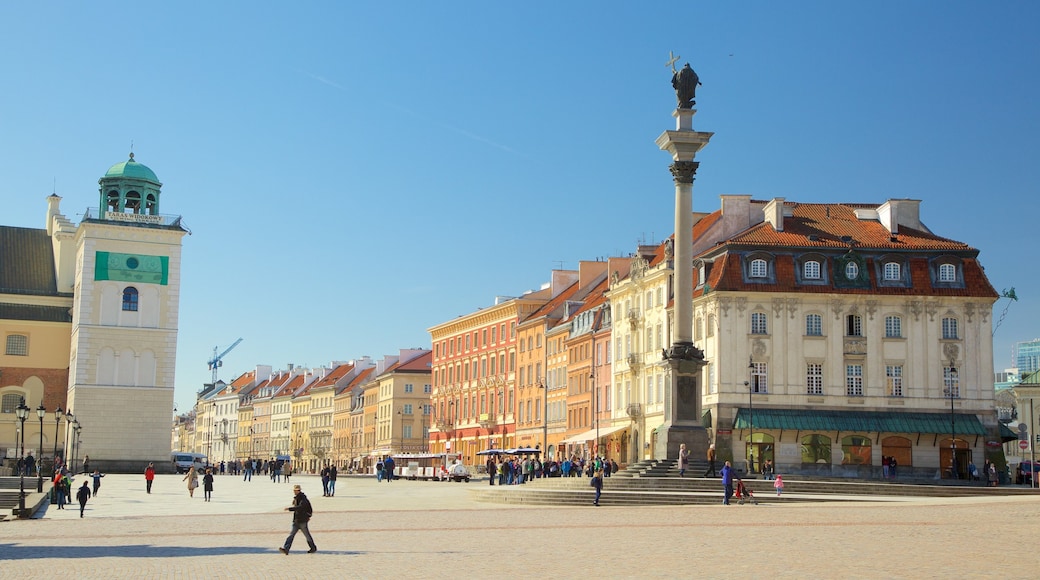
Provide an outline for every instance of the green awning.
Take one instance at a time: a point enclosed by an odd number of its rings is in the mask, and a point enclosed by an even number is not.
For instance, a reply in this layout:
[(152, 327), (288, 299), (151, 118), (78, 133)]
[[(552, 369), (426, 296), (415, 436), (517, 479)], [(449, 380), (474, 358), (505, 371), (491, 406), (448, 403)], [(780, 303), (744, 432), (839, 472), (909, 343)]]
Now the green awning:
[(1006, 442), (1013, 441), (1018, 439), (1018, 435), (1010, 429), (1003, 423), (999, 423), (1000, 430), (1000, 434), (1002, 442)]
[[(951, 430), (951, 414), (910, 412), (829, 411), (784, 409), (753, 409), (753, 413), (744, 408), (739, 408), (734, 425), (734, 429), (746, 429), (750, 427), (752, 418), (754, 428), (759, 429), (888, 433), (910, 433), (949, 434)], [(956, 435), (987, 435), (986, 430), (975, 414), (953, 414)]]

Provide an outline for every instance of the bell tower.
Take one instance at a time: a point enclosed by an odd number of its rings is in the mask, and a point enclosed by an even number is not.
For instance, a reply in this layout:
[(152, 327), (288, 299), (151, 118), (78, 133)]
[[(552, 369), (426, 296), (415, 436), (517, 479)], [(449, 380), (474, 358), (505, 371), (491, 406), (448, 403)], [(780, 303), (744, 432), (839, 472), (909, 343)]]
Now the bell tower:
[(158, 213), (162, 184), (150, 168), (135, 161), (132, 153), (127, 161), (112, 166), (99, 181), (99, 202), (95, 209), (88, 210), (75, 234), (76, 267), (68, 396), (68, 406), (82, 428), (82, 448), (77, 457), (90, 456), (91, 464), (104, 470), (141, 472), (149, 462), (167, 466), (170, 449), (169, 427), (173, 409), (176, 344), (178, 327), (181, 242), (186, 232), (180, 217)]

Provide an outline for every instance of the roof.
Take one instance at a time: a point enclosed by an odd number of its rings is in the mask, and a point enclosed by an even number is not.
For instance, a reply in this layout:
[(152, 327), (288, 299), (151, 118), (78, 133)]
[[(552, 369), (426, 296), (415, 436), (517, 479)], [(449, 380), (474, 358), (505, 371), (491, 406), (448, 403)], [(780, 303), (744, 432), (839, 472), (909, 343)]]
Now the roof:
[(29, 305), (5, 303), (0, 303), (0, 319), (9, 320), (23, 320), (43, 322), (49, 322), (72, 323), (72, 318), (69, 307), (55, 306)]
[(51, 239), (46, 230), (20, 227), (0, 226), (0, 293), (54, 296), (58, 295), (53, 251)]
[[(739, 408), (734, 424), (734, 429), (745, 429), (752, 426), (761, 429), (778, 429), (809, 431), (830, 431), (872, 433), (910, 433), (951, 434), (951, 414), (945, 413), (845, 411), (802, 410), (792, 409), (749, 409)], [(958, 435), (986, 435), (987, 431), (975, 414), (953, 414), (953, 424)]]
[(134, 161), (133, 153), (130, 153), (128, 161), (118, 163), (110, 167), (103, 178), (130, 178), (144, 180), (160, 185), (161, 183), (154, 172), (148, 167), (138, 162)]

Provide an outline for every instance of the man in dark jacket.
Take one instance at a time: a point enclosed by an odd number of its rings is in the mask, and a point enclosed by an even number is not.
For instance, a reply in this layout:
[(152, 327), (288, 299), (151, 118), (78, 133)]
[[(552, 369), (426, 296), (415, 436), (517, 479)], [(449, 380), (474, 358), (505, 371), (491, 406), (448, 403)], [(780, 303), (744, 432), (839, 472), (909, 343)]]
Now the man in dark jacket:
[(334, 464), (330, 466), (329, 473), (329, 482), (328, 486), (329, 492), (329, 497), (334, 496), (336, 483), (338, 476), (338, 472), (337, 468)]
[(312, 508), (310, 503), (306, 496), (302, 491), (300, 485), (293, 485), (294, 496), (293, 505), (284, 509), (293, 512), (293, 522), (290, 535), (286, 539), (284, 545), (278, 549), (282, 553), (288, 555), (296, 533), (302, 531), (307, 541), (309, 548), (308, 553), (314, 553), (318, 550), (309, 531), (308, 524), (312, 514)]
[(80, 505), (80, 518), (84, 517), (84, 512), (88, 499), (92, 496), (88, 481), (84, 479), (83, 485), (79, 489), (77, 493), (77, 499)]

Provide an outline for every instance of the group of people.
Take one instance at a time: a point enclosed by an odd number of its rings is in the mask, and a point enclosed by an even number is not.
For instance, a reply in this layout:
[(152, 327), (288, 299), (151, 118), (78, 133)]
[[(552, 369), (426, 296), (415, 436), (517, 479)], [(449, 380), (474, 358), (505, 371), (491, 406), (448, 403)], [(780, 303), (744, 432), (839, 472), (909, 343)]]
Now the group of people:
[(574, 456), (564, 459), (561, 463), (551, 459), (543, 462), (537, 457), (516, 457), (508, 458), (492, 455), (488, 457), (486, 465), (490, 485), (494, 485), (497, 474), (498, 485), (522, 484), (534, 479), (545, 477), (587, 477), (594, 478), (596, 473), (600, 473), (600, 477), (610, 477), (611, 473), (616, 473), (619, 467), (615, 460), (599, 457), (588, 459)]
[[(72, 500), (71, 492), (72, 476), (66, 465), (60, 458), (55, 458), (54, 475), (52, 481), (52, 494), (56, 501), (59, 510), (64, 510), (66, 504), (70, 504)], [(105, 476), (99, 470), (95, 470), (94, 474), (89, 478), (84, 479), (76, 494), (76, 498), (80, 506), (80, 518), (84, 517), (85, 508), (88, 501), (92, 496), (96, 496), (101, 484), (101, 478)], [(93, 492), (90, 486), (91, 478), (94, 483)]]
[(895, 479), (897, 474), (898, 462), (894, 456), (882, 456), (882, 464), (883, 478), (888, 479)]
[(395, 470), (396, 466), (395, 461), (392, 456), (388, 455), (376, 463), (376, 469), (377, 481), (383, 481), (384, 479), (388, 482), (392, 482), (395, 476)]

